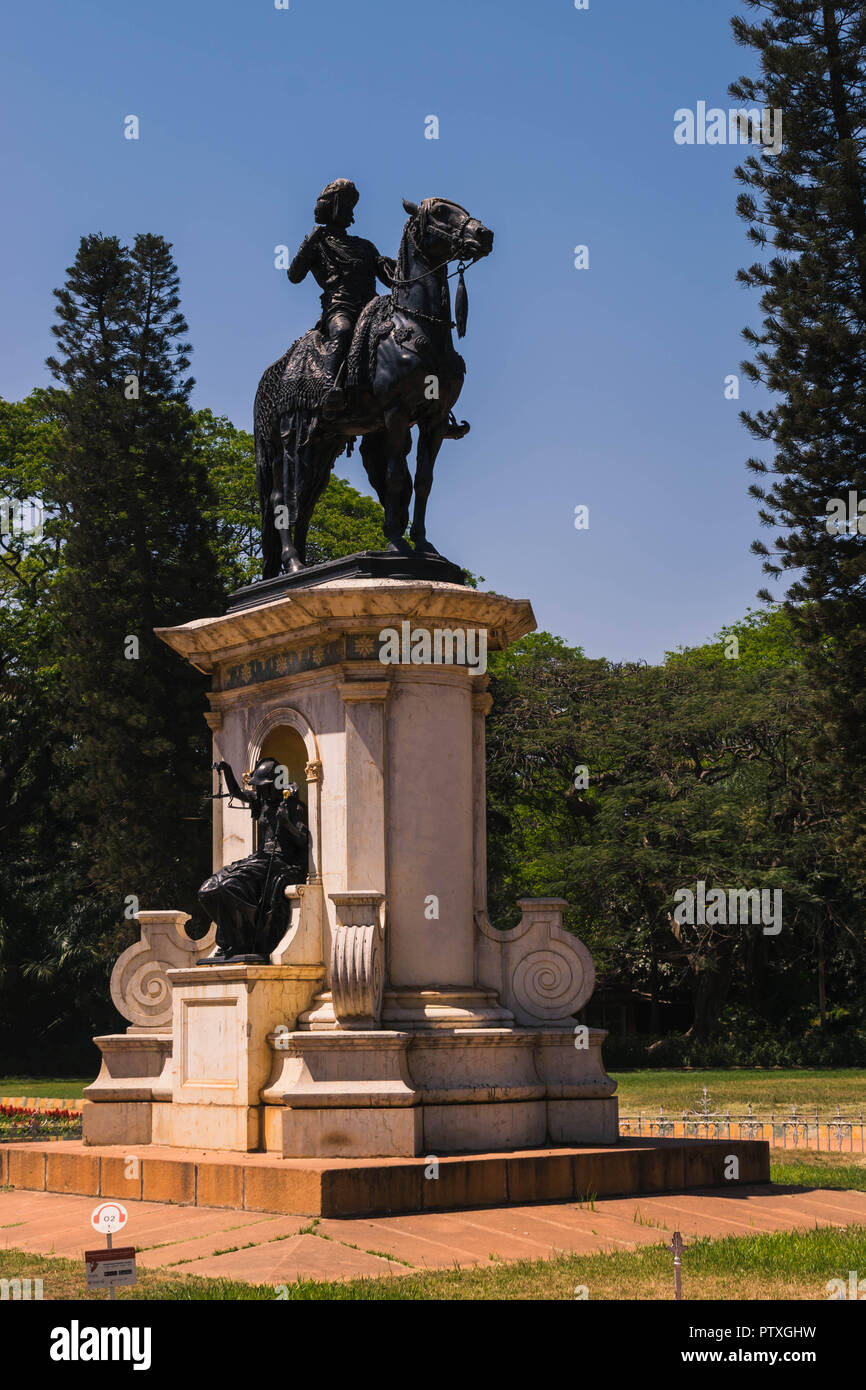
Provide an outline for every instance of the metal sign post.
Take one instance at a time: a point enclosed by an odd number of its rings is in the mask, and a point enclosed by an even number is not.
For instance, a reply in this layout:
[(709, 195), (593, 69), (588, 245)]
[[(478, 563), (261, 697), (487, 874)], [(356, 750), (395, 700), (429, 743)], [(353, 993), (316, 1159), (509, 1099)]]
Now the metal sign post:
[(673, 1234), (672, 1244), (668, 1247), (674, 1254), (674, 1263), (675, 1297), (677, 1301), (682, 1300), (681, 1267), (682, 1265), (682, 1254), (685, 1248), (680, 1231), (675, 1231)]

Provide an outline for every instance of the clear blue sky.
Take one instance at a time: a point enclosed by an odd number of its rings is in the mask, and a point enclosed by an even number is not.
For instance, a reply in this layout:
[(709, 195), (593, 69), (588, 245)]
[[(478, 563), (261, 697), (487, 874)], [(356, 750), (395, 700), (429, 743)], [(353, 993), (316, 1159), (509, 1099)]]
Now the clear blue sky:
[[(753, 54), (734, 45), (728, 24), (738, 0), (592, 0), (586, 12), (567, 0), (294, 0), (278, 11), (271, 0), (42, 1), (7, 10), (0, 75), (5, 121), (0, 394), (14, 400), (46, 381), (53, 299), (82, 234), (158, 232), (174, 244), (194, 353), (195, 401), (249, 429), (259, 374), (318, 314), (316, 286), (292, 287), (274, 264), (275, 245), (295, 247), (312, 224), (312, 204), (325, 181), (350, 176), (362, 191), (354, 229), (393, 255), (404, 221), (400, 199), (441, 195), (462, 203), (496, 232), (494, 255), (471, 270), (466, 384), (456, 412), (473, 426), (465, 440), (443, 445), (431, 498), (429, 534), (442, 552), (485, 576), (489, 588), (532, 600), (539, 623), (599, 657), (658, 660), (667, 647), (700, 641), (753, 605), (762, 576), (748, 545), (759, 529), (743, 463), (755, 447), (737, 417), (755, 396), (744, 381), (740, 405), (724, 399), (724, 381), (744, 356), (740, 329), (759, 320), (757, 297), (734, 282), (737, 267), (751, 260), (731, 175), (745, 149), (674, 144), (674, 111), (701, 101), (728, 109), (727, 83), (753, 67)], [(369, 492), (357, 454), (336, 471)], [(124, 116), (140, 117), (140, 140), (123, 139)], [(590, 269), (574, 270), (576, 244), (590, 246)], [(573, 528), (577, 504), (590, 506), (590, 530)], [(440, 139), (425, 140), (425, 116), (439, 116)]]

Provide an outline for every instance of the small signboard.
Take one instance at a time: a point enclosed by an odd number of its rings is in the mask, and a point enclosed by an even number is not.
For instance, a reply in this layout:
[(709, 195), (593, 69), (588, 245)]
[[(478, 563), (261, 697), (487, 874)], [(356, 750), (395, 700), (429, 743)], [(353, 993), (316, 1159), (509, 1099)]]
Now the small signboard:
[(128, 1219), (128, 1214), (126, 1208), (118, 1202), (103, 1202), (96, 1207), (91, 1214), (90, 1220), (92, 1226), (98, 1233), (109, 1236), (116, 1233), (124, 1228)]
[(137, 1280), (136, 1269), (136, 1251), (134, 1247), (120, 1247), (116, 1248), (85, 1251), (87, 1289), (102, 1289), (135, 1284)]

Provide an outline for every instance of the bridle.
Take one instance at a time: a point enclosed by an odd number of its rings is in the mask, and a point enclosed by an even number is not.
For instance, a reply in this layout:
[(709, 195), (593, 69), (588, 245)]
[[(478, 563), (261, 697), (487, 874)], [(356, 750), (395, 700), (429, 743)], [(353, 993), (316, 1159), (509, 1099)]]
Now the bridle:
[[(393, 279), (393, 288), (403, 288), (420, 282), (442, 269), (454, 260), (458, 261), (457, 269), (445, 277), (448, 279), (461, 274), (481, 257), (473, 256), (467, 261), (464, 250), (464, 244), (466, 228), (473, 215), (461, 208), (465, 216), (458, 230), (455, 250), (444, 260), (418, 276), (403, 280)], [(417, 253), (423, 257), (424, 253), (413, 233), (412, 225), (421, 214), (420, 208), (406, 231)], [(430, 225), (444, 235), (450, 235), (450, 229), (435, 222), (425, 213), (425, 226)], [(457, 208), (461, 205), (451, 204)]]
[[(468, 301), (463, 272), (479, 259), (480, 255), (473, 256), (467, 261), (464, 243), (467, 225), (473, 216), (457, 204), (449, 203), (450, 207), (459, 207), (465, 216), (459, 228), (452, 253), (444, 260), (416, 277), (392, 281), (391, 305), (394, 310), (429, 323), (457, 328), (460, 338), (465, 335)], [(428, 314), (416, 308), (398, 304), (395, 295), (396, 291), (422, 281), (439, 272), (456, 258), (458, 262), (457, 270), (446, 275), (442, 290), (443, 301), (447, 299), (445, 287), (448, 279), (459, 276), (458, 287), (455, 301), (456, 321), (447, 319), (444, 314)], [(406, 234), (419, 257), (423, 259), (425, 254), (415, 237), (413, 229), (416, 218), (424, 220), (422, 236), (426, 236), (427, 226), (431, 225), (443, 235), (451, 237), (451, 231), (432, 221), (426, 208), (422, 206), (413, 216), (406, 230)]]

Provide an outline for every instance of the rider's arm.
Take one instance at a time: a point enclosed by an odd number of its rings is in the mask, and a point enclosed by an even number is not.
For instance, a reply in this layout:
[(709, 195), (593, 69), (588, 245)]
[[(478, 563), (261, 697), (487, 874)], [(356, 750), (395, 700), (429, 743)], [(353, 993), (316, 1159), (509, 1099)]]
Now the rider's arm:
[(312, 256), (314, 245), (321, 228), (317, 226), (303, 241), (287, 272), (288, 278), (294, 284), (301, 283), (312, 267)]
[(226, 784), (232, 797), (236, 799), (241, 800), (248, 804), (252, 803), (254, 799), (254, 793), (248, 791), (242, 787), (238, 783), (233, 770), (228, 762), (223, 761), (219, 763), (219, 767), (225, 776)]
[(278, 817), (281, 823), (296, 844), (307, 846), (308, 842), (308, 831), (306, 825), (306, 812), (302, 802), (295, 795), (292, 798), (281, 802), (278, 808)]
[(396, 268), (396, 261), (392, 258), (379, 255), (377, 258), (377, 266), (376, 270), (377, 278), (390, 288), (393, 285)]

